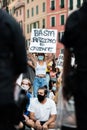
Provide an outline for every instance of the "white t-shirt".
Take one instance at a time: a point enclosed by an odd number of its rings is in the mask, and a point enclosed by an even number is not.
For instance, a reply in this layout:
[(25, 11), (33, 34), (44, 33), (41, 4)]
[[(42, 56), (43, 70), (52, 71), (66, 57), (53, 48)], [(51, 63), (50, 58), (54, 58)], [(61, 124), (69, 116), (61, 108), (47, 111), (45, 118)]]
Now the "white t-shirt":
[(36, 119), (40, 121), (47, 121), (49, 119), (50, 115), (57, 114), (56, 106), (55, 102), (51, 99), (47, 98), (47, 100), (45, 104), (41, 104), (38, 100), (37, 98), (33, 98), (30, 103), (28, 110), (31, 112), (34, 112), (35, 114)]

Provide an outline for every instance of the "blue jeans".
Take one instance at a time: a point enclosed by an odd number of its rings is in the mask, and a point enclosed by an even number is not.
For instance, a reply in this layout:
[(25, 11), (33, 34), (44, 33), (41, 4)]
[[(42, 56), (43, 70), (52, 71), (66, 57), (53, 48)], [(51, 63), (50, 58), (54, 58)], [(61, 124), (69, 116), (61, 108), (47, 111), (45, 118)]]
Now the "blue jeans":
[(38, 89), (44, 86), (44, 85), (48, 85), (47, 84), (46, 78), (35, 77), (34, 79), (33, 86), (33, 93), (34, 97), (37, 97), (37, 93)]

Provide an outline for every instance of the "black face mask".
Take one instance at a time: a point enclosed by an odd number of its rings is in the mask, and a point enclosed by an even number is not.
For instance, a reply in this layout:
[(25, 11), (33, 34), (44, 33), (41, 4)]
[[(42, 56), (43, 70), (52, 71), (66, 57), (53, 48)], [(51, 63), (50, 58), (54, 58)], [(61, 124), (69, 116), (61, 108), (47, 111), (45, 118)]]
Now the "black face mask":
[(37, 97), (39, 102), (41, 102), (45, 99), (45, 95), (43, 95), (43, 96), (38, 94)]

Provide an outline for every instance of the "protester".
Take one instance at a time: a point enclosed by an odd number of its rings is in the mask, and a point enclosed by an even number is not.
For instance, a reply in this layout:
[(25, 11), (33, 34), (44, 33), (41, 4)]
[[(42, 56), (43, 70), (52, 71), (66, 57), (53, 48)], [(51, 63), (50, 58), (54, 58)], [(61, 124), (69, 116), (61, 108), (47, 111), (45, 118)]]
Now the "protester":
[(51, 82), (55, 82), (54, 81), (56, 82), (56, 77), (57, 79), (56, 75), (56, 71), (55, 64), (55, 60), (53, 58), (52, 62), (52, 66), (50, 66), (50, 78)]
[(15, 129), (14, 125), (19, 124), (20, 118), (21, 115), (20, 110), (16, 104), (15, 105), (14, 96), (14, 89), (16, 80), (21, 73), (26, 72), (27, 68), (26, 54), (25, 43), (25, 39), (24, 37), (21, 29), (20, 26), (13, 17), (8, 14), (7, 12), (0, 9), (0, 130), (15, 130)]
[(24, 114), (28, 116), (29, 115), (29, 111), (27, 110), (30, 103), (30, 98), (32, 98), (32, 95), (29, 90), (30, 90), (31, 86), (31, 83), (29, 79), (25, 78), (24, 80), (23, 78), (21, 85), (21, 89), (25, 90), (26, 95), (28, 98), (29, 99), (25, 109), (24, 112)]
[[(76, 113), (77, 123), (77, 129), (80, 130), (87, 129), (87, 96), (87, 0), (85, 0), (85, 1), (80, 9), (72, 13), (68, 18), (66, 22), (64, 35), (62, 39), (62, 43), (63, 43), (65, 47), (64, 56), (64, 74), (63, 72), (64, 79), (65, 79), (68, 73), (70, 67), (71, 51), (72, 49), (75, 56), (75, 60), (77, 64), (77, 74), (76, 78), (77, 78), (76, 82), (74, 84), (76, 87), (74, 94), (75, 102)], [(64, 81), (66, 80), (63, 80), (63, 87), (65, 83)], [(67, 95), (65, 97), (67, 100)], [(64, 94), (64, 91), (63, 92)]]
[(38, 89), (37, 98), (34, 98), (30, 104), (29, 109), (30, 113), (30, 117), (35, 123), (35, 129), (37, 130), (41, 129), (40, 130), (44, 129), (42, 130), (48, 130), (48, 128), (50, 129), (55, 128), (55, 124), (56, 116), (57, 112), (56, 114), (56, 106), (54, 101), (46, 97), (47, 95), (47, 91), (45, 87), (42, 87)]
[(37, 58), (35, 57), (31, 54), (27, 55), (30, 57), (34, 64), (35, 68), (35, 76), (33, 84), (33, 93), (34, 97), (37, 97), (37, 92), (38, 88), (40, 88), (42, 86), (46, 85), (47, 87), (46, 73), (47, 64), (52, 60), (53, 56), (52, 54), (49, 60), (45, 60), (45, 54), (43, 53), (38, 53), (37, 56)]
[(34, 126), (34, 125), (33, 121), (29, 118), (29, 113), (28, 108), (30, 104), (30, 101), (32, 97), (32, 95), (29, 91), (31, 87), (31, 83), (29, 79), (25, 78), (26, 79), (23, 79), (21, 83), (19, 96), (23, 99), (24, 97), (25, 101), (22, 101), (25, 102), (25, 106), (24, 104), (23, 102), (21, 108), (22, 107), (24, 106), (23, 113), (23, 115), (20, 121), (20, 124), (17, 126), (15, 127), (18, 129), (24, 130), (27, 125), (28, 122), (28, 127), (30, 127)]

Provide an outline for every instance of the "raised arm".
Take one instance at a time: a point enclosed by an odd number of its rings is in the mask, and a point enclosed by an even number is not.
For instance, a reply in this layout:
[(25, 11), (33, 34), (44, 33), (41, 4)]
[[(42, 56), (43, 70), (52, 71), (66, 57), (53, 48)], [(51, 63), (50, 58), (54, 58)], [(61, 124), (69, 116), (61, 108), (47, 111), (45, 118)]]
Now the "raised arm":
[(47, 64), (53, 60), (54, 56), (54, 54), (48, 54), (48, 59), (47, 57), (46, 62)]
[(30, 58), (31, 59), (34, 65), (35, 68), (37, 61), (37, 60), (34, 56), (33, 54), (29, 53), (27, 54), (28, 58)]

